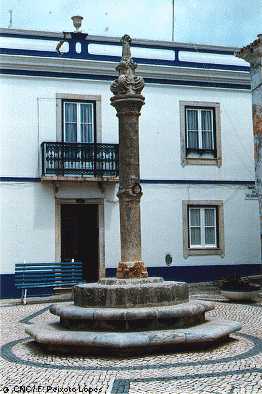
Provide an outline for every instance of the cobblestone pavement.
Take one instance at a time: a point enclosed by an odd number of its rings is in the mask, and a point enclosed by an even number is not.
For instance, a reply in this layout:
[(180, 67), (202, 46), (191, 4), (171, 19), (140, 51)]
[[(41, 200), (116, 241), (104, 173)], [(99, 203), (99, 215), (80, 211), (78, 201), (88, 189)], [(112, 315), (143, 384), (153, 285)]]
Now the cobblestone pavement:
[(0, 392), (61, 393), (130, 393), (201, 394), (218, 393), (229, 394), (251, 394), (262, 393), (262, 303), (243, 304), (215, 302), (216, 309), (207, 314), (208, 318), (217, 317), (240, 321), (243, 327), (240, 333), (232, 335), (230, 341), (217, 347), (200, 351), (186, 351), (175, 354), (152, 355), (123, 358), (120, 354), (118, 358), (103, 357), (57, 356), (44, 354), (24, 332), (26, 325), (47, 320), (54, 321), (58, 319), (47, 311), (50, 304), (20, 305), (4, 305), (0, 306), (2, 327), (1, 339), (2, 343), (2, 358), (1, 362), (2, 376), (0, 387)]

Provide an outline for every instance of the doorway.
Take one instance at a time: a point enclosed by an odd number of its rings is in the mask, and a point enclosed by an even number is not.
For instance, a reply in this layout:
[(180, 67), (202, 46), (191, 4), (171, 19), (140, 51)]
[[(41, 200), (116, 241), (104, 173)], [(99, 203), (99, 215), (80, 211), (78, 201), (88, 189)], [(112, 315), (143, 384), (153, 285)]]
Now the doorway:
[(98, 254), (99, 246), (99, 234), (98, 211), (98, 205), (94, 204), (61, 204), (61, 261), (70, 261), (73, 259), (83, 262), (83, 268), (84, 280), (87, 282), (96, 282), (99, 277), (99, 252)]

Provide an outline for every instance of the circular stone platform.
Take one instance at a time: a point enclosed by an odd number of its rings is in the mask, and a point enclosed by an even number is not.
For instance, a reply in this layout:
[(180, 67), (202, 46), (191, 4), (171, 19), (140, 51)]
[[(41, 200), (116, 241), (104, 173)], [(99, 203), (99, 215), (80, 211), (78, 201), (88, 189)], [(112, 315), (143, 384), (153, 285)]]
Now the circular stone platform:
[(183, 346), (197, 345), (204, 347), (227, 337), (231, 333), (241, 329), (241, 325), (233, 321), (205, 321), (205, 312), (214, 309), (213, 304), (202, 301), (188, 302), (188, 287), (186, 283), (165, 281), (161, 278), (131, 279), (101, 279), (98, 283), (80, 284), (74, 287), (73, 294), (74, 304), (68, 305), (54, 305), (50, 306), (50, 312), (60, 317), (60, 324), (48, 324), (34, 325), (27, 328), (26, 332), (47, 351), (68, 354), (83, 354), (112, 353), (121, 351), (121, 353), (146, 353), (180, 349)]
[(63, 327), (67, 328), (93, 330), (101, 331), (108, 330), (121, 330), (119, 331), (148, 329), (151, 330), (188, 327), (205, 322), (205, 312), (212, 310), (215, 307), (210, 303), (195, 302), (185, 303), (177, 305), (139, 308), (85, 308), (74, 305), (53, 305), (49, 308), (51, 313), (60, 317), (60, 322)]
[(107, 354), (138, 353), (149, 353), (163, 351), (180, 349), (184, 346), (194, 345), (205, 347), (226, 338), (230, 334), (241, 329), (241, 325), (237, 322), (231, 321), (213, 320), (215, 321), (209, 321), (193, 327), (173, 330), (169, 330), (120, 332), (105, 332), (87, 331), (69, 330), (55, 324), (36, 325), (26, 328), (26, 333), (30, 335), (45, 349), (50, 352), (65, 354), (98, 354), (103, 353)]

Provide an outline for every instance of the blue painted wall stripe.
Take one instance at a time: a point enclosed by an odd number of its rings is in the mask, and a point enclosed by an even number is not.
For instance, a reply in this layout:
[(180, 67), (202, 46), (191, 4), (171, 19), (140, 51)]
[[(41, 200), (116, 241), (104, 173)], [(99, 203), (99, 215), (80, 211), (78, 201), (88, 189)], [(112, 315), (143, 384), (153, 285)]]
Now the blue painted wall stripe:
[(148, 184), (211, 184), (224, 185), (228, 184), (243, 185), (255, 185), (255, 181), (251, 180), (202, 180), (204, 179), (198, 180), (185, 180), (187, 179), (175, 180), (155, 179), (143, 179), (142, 178), (141, 183)]
[[(0, 277), (0, 295), (1, 299), (10, 298), (20, 298), (21, 296), (21, 289), (17, 289), (15, 286), (15, 275), (13, 274), (1, 274)], [(40, 296), (47, 296), (53, 294), (53, 289), (51, 288), (45, 287), (47, 288), (42, 288), (28, 289), (28, 295), (29, 297)]]
[[(146, 184), (197, 184), (203, 184), (226, 185), (248, 185), (252, 186), (256, 185), (254, 180), (202, 180), (204, 179), (198, 180), (175, 179), (141, 179), (141, 183)], [(41, 182), (41, 178), (35, 177), (0, 177), (0, 182)]]
[[(134, 57), (134, 61), (139, 64), (145, 64), (160, 65), (174, 67), (174, 66), (179, 67), (196, 68), (209, 70), (213, 70), (240, 71), (249, 72), (250, 68), (247, 66), (234, 65), (226, 64), (221, 64), (200, 62), (188, 61), (182, 61), (178, 59), (171, 60), (155, 59), (140, 58)], [(69, 49), (69, 52), (63, 54), (61, 59), (88, 60), (94, 60), (102, 62), (114, 62), (118, 63), (120, 59), (120, 56), (106, 55), (102, 55), (90, 54), (85, 50), (80, 53), (78, 53)], [(55, 52), (25, 49), (20, 49), (0, 48), (0, 54), (27, 56), (52, 58), (56, 58), (60, 59), (61, 55)], [(72, 42), (72, 40), (67, 42), (71, 45), (71, 49), (78, 40)], [(82, 46), (83, 43), (87, 50), (86, 43), (82, 41)], [(186, 50), (194, 53), (194, 51), (188, 49)], [(115, 45), (117, 44), (111, 43), (109, 45)], [(211, 51), (210, 53), (215, 53)], [(136, 45), (132, 45), (135, 47)]]
[[(73, 79), (99, 80), (107, 81), (111, 81), (116, 77), (112, 76), (93, 74), (69, 73), (57, 72), (39, 71), (31, 70), (24, 70), (4, 69), (0, 69), (0, 73), (7, 75), (33, 76), (44, 77), (66, 78)], [(187, 81), (171, 79), (155, 78), (144, 78), (146, 83), (158, 84), (171, 85), (188, 86), (207, 87), (213, 87), (229, 89), (248, 90), (251, 88), (250, 84), (219, 83), (217, 82), (193, 81)]]
[(0, 182), (40, 182), (41, 180), (41, 178), (33, 177), (0, 177)]
[[(241, 276), (245, 276), (258, 274), (262, 274), (262, 264), (245, 264), (239, 265), (220, 265), (198, 266), (178, 266), (148, 267), (149, 276), (162, 277), (166, 280), (183, 281), (190, 283), (212, 281), (237, 274)], [(1, 298), (21, 298), (21, 290), (16, 289), (15, 284), (15, 274), (0, 274), (1, 286)], [(29, 289), (28, 296), (35, 296), (48, 295), (52, 294), (52, 289), (47, 288), (39, 289)], [(116, 268), (106, 268), (106, 277), (114, 277), (116, 274)]]
[[(174, 266), (152, 267), (148, 267), (149, 276), (158, 277), (162, 277), (166, 280), (183, 281), (190, 283), (199, 282), (203, 282), (212, 281), (231, 276), (237, 274), (241, 276), (245, 276), (258, 274), (262, 274), (262, 264), (245, 264), (241, 265), (219, 265), (197, 266)], [(106, 276), (110, 277), (114, 277), (116, 274), (116, 269), (112, 268), (106, 268)]]

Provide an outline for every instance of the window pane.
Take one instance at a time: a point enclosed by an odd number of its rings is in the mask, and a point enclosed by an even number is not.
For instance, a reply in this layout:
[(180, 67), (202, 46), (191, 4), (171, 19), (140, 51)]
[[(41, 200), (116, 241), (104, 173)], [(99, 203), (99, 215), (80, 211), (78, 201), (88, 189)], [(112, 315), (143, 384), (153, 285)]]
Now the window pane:
[(194, 227), (190, 229), (190, 244), (193, 245), (201, 245), (201, 232), (200, 227)]
[(93, 137), (93, 126), (94, 125), (90, 124), (88, 126), (88, 142), (93, 142), (94, 138)]
[(81, 142), (89, 143), (93, 142), (94, 138), (93, 137), (93, 129), (94, 131), (93, 124), (93, 106), (90, 102), (86, 104), (81, 104), (81, 112), (80, 110), (81, 118)]
[(186, 111), (186, 115), (187, 135), (187, 147), (193, 149), (198, 149), (199, 145), (198, 130), (198, 112), (197, 110), (193, 110), (187, 109)]
[(212, 116), (212, 112), (209, 110), (201, 110), (201, 119), (202, 139), (202, 148), (205, 149), (212, 149), (213, 147), (213, 133)]
[(81, 124), (81, 142), (86, 143), (92, 143), (93, 141), (93, 126), (90, 124)]
[(200, 209), (198, 208), (190, 208), (190, 226), (200, 226)]
[(66, 123), (65, 126), (65, 142), (77, 142), (77, 124), (75, 123)]
[(205, 149), (212, 150), (213, 148), (213, 139), (212, 132), (206, 131), (202, 131), (202, 148)]
[(201, 125), (202, 131), (212, 131), (213, 127), (212, 126), (212, 112), (209, 110), (201, 110)]
[(66, 101), (65, 106), (65, 122), (77, 122), (77, 104), (75, 103), (67, 103)]
[(214, 226), (215, 224), (215, 209), (213, 208), (209, 208), (211, 209), (206, 208), (205, 211), (205, 226)]
[(190, 131), (188, 133), (188, 148), (194, 149), (198, 149), (199, 147), (199, 145), (198, 132), (194, 132)]
[(86, 124), (81, 124), (81, 142), (86, 143), (91, 141), (88, 141), (88, 130), (87, 132), (88, 125)]
[(198, 129), (198, 111), (196, 110), (187, 109), (186, 114), (187, 114), (186, 119), (187, 117), (187, 130), (193, 130), (197, 131)]
[(205, 244), (208, 245), (215, 245), (216, 241), (215, 240), (215, 227), (206, 227), (205, 230)]
[(81, 123), (93, 123), (92, 110), (93, 104), (89, 103), (85, 103), (87, 104), (81, 104)]

